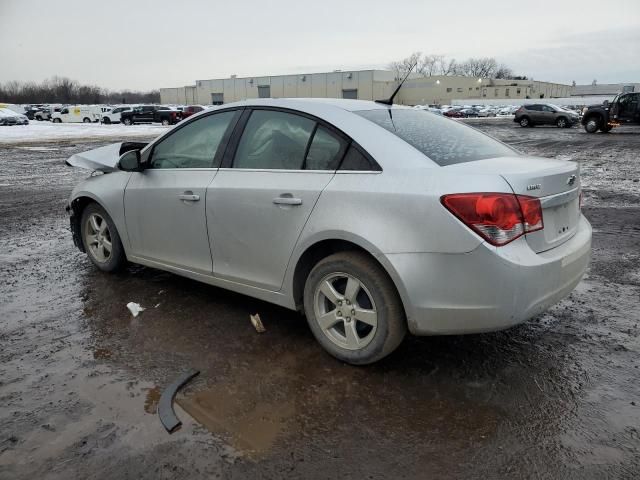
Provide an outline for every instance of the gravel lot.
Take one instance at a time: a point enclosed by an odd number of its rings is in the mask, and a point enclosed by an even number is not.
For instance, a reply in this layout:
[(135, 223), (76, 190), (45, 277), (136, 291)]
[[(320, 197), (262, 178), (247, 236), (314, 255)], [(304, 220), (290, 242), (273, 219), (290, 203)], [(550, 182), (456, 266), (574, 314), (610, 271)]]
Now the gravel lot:
[[(508, 331), (473, 336), (408, 338), (396, 353), (374, 366), (359, 368), (338, 363), (320, 350), (301, 316), (278, 307), (152, 269), (132, 266), (118, 276), (98, 273), (72, 243), (64, 206), (73, 185), (88, 173), (63, 165), (69, 155), (105, 144), (104, 140), (15, 141), (0, 148), (0, 473), (1, 479), (138, 478), (572, 478), (640, 478), (640, 130), (621, 128), (609, 134), (586, 135), (581, 129), (519, 128), (508, 119), (470, 123), (529, 154), (579, 161), (585, 189), (585, 213), (594, 226), (593, 261), (587, 276), (572, 295), (541, 316)], [(169, 437), (155, 414), (159, 393), (173, 378), (192, 366), (202, 374), (179, 395), (177, 411), (185, 425)], [(249, 322), (249, 314), (259, 312), (268, 331), (258, 336)], [(134, 320), (124, 306), (132, 300), (148, 308)]]

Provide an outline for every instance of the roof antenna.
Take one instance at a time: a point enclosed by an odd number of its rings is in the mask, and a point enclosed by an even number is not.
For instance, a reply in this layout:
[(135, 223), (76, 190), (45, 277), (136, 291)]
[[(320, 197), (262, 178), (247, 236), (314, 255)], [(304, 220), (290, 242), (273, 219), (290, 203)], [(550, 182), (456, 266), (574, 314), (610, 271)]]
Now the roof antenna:
[(376, 103), (379, 103), (387, 105), (393, 105), (393, 101), (395, 97), (399, 91), (410, 74), (417, 65), (416, 61), (410, 68), (407, 73), (398, 86), (392, 94), (389, 99), (383, 100), (375, 100)]

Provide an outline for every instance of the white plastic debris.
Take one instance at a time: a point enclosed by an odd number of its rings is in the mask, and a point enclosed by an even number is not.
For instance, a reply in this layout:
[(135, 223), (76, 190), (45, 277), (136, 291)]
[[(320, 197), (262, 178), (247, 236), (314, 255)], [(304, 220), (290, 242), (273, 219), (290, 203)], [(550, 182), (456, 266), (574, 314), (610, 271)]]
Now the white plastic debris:
[(137, 317), (141, 312), (145, 310), (145, 308), (140, 306), (140, 304), (134, 302), (130, 302), (126, 305), (133, 316), (133, 317)]
[(254, 314), (256, 315), (250, 315), (250, 319), (252, 324), (257, 332), (260, 333), (264, 333), (266, 330), (260, 318), (259, 314)]

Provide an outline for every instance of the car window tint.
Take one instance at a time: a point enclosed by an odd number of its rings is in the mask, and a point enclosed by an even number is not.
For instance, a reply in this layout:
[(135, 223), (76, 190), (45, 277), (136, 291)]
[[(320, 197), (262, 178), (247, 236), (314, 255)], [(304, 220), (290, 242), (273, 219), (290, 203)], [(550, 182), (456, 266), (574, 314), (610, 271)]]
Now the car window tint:
[(184, 126), (155, 146), (152, 155), (151, 168), (161, 169), (166, 168), (211, 168), (215, 154), (230, 123), (236, 111), (228, 111), (217, 114), (206, 116)]
[(347, 170), (366, 171), (379, 170), (379, 168), (373, 166), (366, 156), (361, 153), (355, 146), (351, 145), (348, 150), (340, 166), (340, 170)]
[(316, 130), (305, 161), (305, 169), (310, 170), (335, 170), (338, 166), (344, 151), (345, 143), (327, 130), (326, 128), (319, 126)]
[(442, 166), (496, 157), (512, 156), (517, 154), (514, 150), (484, 134), (479, 131), (453, 120), (435, 115), (426, 115), (421, 111), (413, 109), (399, 109), (380, 109), (354, 112), (394, 134), (421, 152), (436, 163)]
[(265, 110), (257, 110), (252, 112), (240, 140), (234, 159), (233, 167), (245, 169), (301, 169), (304, 161), (306, 148), (315, 124), (315, 122), (307, 118), (285, 112)]

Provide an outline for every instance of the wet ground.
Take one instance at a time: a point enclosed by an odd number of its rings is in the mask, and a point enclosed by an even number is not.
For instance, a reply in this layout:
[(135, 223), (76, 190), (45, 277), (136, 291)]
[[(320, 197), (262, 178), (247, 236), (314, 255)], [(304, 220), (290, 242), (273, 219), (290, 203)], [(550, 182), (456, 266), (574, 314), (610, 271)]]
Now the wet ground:
[[(528, 153), (581, 162), (586, 196), (584, 212), (594, 226), (593, 261), (587, 276), (571, 296), (542, 315), (521, 326), (500, 333), (452, 337), (408, 338), (395, 354), (368, 368), (343, 365), (321, 351), (300, 315), (277, 307), (152, 269), (133, 266), (119, 275), (100, 274), (72, 244), (63, 207), (72, 186), (87, 173), (63, 165), (70, 154), (102, 145), (91, 141), (13, 145), (0, 148), (0, 479), (67, 478), (547, 478), (639, 478), (640, 467), (640, 131), (619, 129), (609, 134), (586, 135), (582, 130), (547, 128), (521, 129), (508, 120), (473, 124)], [(177, 412), (185, 424), (176, 434), (167, 435), (155, 414), (161, 390), (190, 366), (201, 370), (201, 374), (179, 394)], [(267, 333), (257, 334), (249, 322), (249, 315), (259, 311)], [(148, 309), (134, 319), (124, 306), (132, 300)]]

